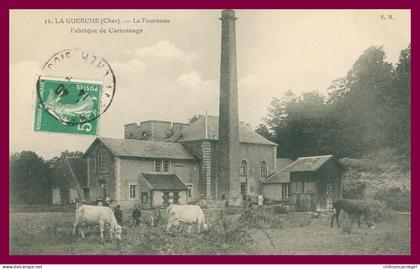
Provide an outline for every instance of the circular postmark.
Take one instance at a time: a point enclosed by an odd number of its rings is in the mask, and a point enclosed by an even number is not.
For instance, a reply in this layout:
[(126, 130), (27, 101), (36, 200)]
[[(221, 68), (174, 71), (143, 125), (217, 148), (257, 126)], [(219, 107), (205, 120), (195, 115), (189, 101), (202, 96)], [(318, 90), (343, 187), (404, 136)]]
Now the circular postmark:
[(91, 52), (81, 50), (69, 49), (64, 49), (54, 54), (47, 60), (42, 69), (42, 75), (38, 76), (36, 86), (37, 99), (38, 107), (44, 112), (48, 114), (63, 125), (69, 126), (82, 125), (93, 121), (99, 118), (110, 106), (115, 95), (116, 81), (114, 73), (109, 63), (103, 58)]

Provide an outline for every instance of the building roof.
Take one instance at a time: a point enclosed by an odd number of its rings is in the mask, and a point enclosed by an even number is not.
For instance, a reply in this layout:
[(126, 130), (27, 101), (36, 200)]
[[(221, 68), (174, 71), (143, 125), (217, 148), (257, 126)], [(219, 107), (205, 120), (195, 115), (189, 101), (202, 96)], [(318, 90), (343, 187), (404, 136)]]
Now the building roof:
[(99, 137), (94, 141), (85, 153), (84, 156), (88, 155), (93, 148), (95, 144), (101, 142), (114, 156), (123, 157), (157, 158), (164, 159), (195, 159), (197, 158), (180, 143), (176, 143), (160, 141), (143, 140), (125, 139), (120, 139)]
[(148, 182), (152, 189), (159, 190), (186, 190), (188, 189), (186, 185), (174, 174), (168, 174), (148, 173), (142, 173), (141, 176)]
[(333, 158), (333, 155), (326, 155), (322, 156), (301, 157), (289, 165), (285, 167), (282, 171), (285, 172), (293, 172), (312, 171), (316, 171), (319, 169), (327, 162), (332, 158)]
[(279, 172), (274, 174), (273, 174), (266, 179), (267, 180), (263, 182), (263, 184), (267, 184), (284, 183), (290, 183), (290, 173), (288, 172)]
[[(200, 116), (197, 120), (193, 122), (189, 125), (184, 127), (180, 136), (177, 140), (179, 142), (184, 142), (202, 140), (218, 140), (218, 136), (219, 118), (215, 116), (208, 115), (206, 116)], [(241, 121), (239, 131), (239, 138), (240, 142), (245, 143), (261, 144), (272, 145), (276, 145), (276, 144), (268, 140), (254, 131), (251, 126)], [(207, 127), (207, 132), (206, 129), (206, 125)]]
[(282, 172), (281, 170), (285, 167), (293, 162), (291, 159), (283, 158), (277, 158), (277, 168), (279, 172), (271, 174), (263, 183), (264, 184), (284, 183), (290, 183), (290, 173), (288, 172)]
[(277, 170), (279, 171), (286, 167), (288, 165), (294, 162), (293, 161), (293, 160), (285, 158), (277, 158)]

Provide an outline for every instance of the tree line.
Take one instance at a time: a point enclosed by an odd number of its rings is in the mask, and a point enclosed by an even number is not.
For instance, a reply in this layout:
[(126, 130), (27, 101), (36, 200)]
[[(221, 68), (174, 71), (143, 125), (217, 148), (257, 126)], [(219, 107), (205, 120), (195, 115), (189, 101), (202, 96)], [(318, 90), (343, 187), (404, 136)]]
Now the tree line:
[(386, 60), (386, 55), (382, 47), (371, 47), (364, 51), (345, 76), (332, 82), (327, 95), (322, 95), (316, 91), (307, 92), (297, 96), (290, 90), (281, 98), (273, 98), (268, 108), (268, 114), (255, 131), (278, 144), (278, 156), (294, 159), (301, 156), (333, 154), (339, 157), (359, 157), (377, 151), (385, 149), (393, 149), (398, 155), (410, 158), (410, 101), (411, 45), (401, 51), (398, 62), (394, 65)]
[(79, 158), (84, 154), (79, 151), (72, 152), (66, 150), (59, 156), (46, 160), (33, 151), (24, 151), (11, 154), (9, 163), (10, 179), (10, 202), (13, 203), (36, 204), (47, 204), (51, 203), (52, 193), (52, 188), (58, 183), (53, 181), (53, 171), (61, 161), (67, 158)]

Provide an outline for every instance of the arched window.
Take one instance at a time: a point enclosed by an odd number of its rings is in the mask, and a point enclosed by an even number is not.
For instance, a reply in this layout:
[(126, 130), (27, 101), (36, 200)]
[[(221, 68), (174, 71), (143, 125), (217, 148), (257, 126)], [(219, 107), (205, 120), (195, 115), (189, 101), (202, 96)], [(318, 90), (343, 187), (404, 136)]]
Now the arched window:
[(262, 178), (266, 178), (268, 175), (268, 165), (266, 161), (261, 161), (261, 176)]
[(243, 176), (247, 176), (248, 170), (248, 164), (246, 160), (242, 160), (241, 162), (240, 169), (240, 175)]
[(99, 173), (106, 173), (108, 170), (108, 153), (105, 147), (102, 145), (99, 149), (97, 153), (96, 160), (96, 172)]

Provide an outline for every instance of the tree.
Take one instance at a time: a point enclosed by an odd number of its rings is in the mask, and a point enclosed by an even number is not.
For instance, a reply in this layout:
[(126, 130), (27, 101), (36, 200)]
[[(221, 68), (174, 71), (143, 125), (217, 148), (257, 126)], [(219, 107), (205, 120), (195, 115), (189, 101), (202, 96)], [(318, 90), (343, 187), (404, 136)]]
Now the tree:
[(269, 113), (265, 121), (265, 125), (260, 126), (259, 130), (262, 134), (271, 132), (275, 142), (279, 145), (278, 156), (281, 157), (295, 158), (301, 156), (306, 156), (327, 152), (331, 126), (332, 123), (326, 112), (327, 112), (325, 98), (315, 91), (306, 93), (300, 96), (296, 96), (289, 90), (282, 99), (274, 98), (271, 103), (269, 109)]
[(19, 153), (14, 153), (11, 155), (9, 164), (10, 168), (10, 183), (11, 201), (16, 203), (39, 204), (49, 203), (51, 198), (51, 186), (50, 182), (51, 170), (45, 160), (37, 155), (35, 152), (29, 151), (23, 151)]
[(334, 117), (338, 127), (335, 140), (343, 154), (350, 156), (359, 156), (365, 153), (380, 149), (389, 145), (387, 133), (388, 127), (388, 117), (387, 108), (390, 102), (389, 97), (392, 90), (392, 64), (386, 62), (386, 56), (382, 47), (371, 47), (366, 50), (363, 53), (348, 72), (346, 77), (335, 81), (330, 90), (329, 108)]
[(65, 150), (58, 156), (54, 157), (49, 160), (48, 159), (48, 164), (51, 169), (54, 169), (58, 163), (59, 163), (66, 158), (80, 158), (83, 156), (83, 152), (79, 151), (71, 151)]
[(255, 129), (255, 133), (256, 132), (265, 138), (271, 141), (275, 140), (273, 135), (268, 128), (264, 123), (262, 123)]
[(310, 155), (333, 154), (339, 157), (357, 157), (384, 149), (391, 148), (397, 149), (402, 154), (409, 156), (410, 148), (410, 78), (411, 52), (410, 46), (401, 52), (399, 62), (395, 67), (390, 63), (386, 61), (386, 56), (382, 47), (371, 47), (364, 51), (345, 76), (334, 81), (329, 88), (329, 93), (326, 98), (315, 91), (296, 96), (291, 91), (287, 92), (283, 98), (273, 98), (268, 109), (268, 114), (263, 124), (258, 127), (257, 131), (267, 137), (271, 136), (278, 145), (278, 156), (293, 158)]
[(394, 148), (396, 148), (399, 153), (406, 156), (410, 156), (411, 149), (410, 144), (410, 135), (411, 125), (410, 126), (411, 111), (411, 44), (407, 48), (401, 51), (398, 63), (393, 70), (392, 76), (393, 80), (393, 90), (390, 94), (390, 99), (391, 101), (388, 108), (389, 122), (390, 127), (389, 138)]

